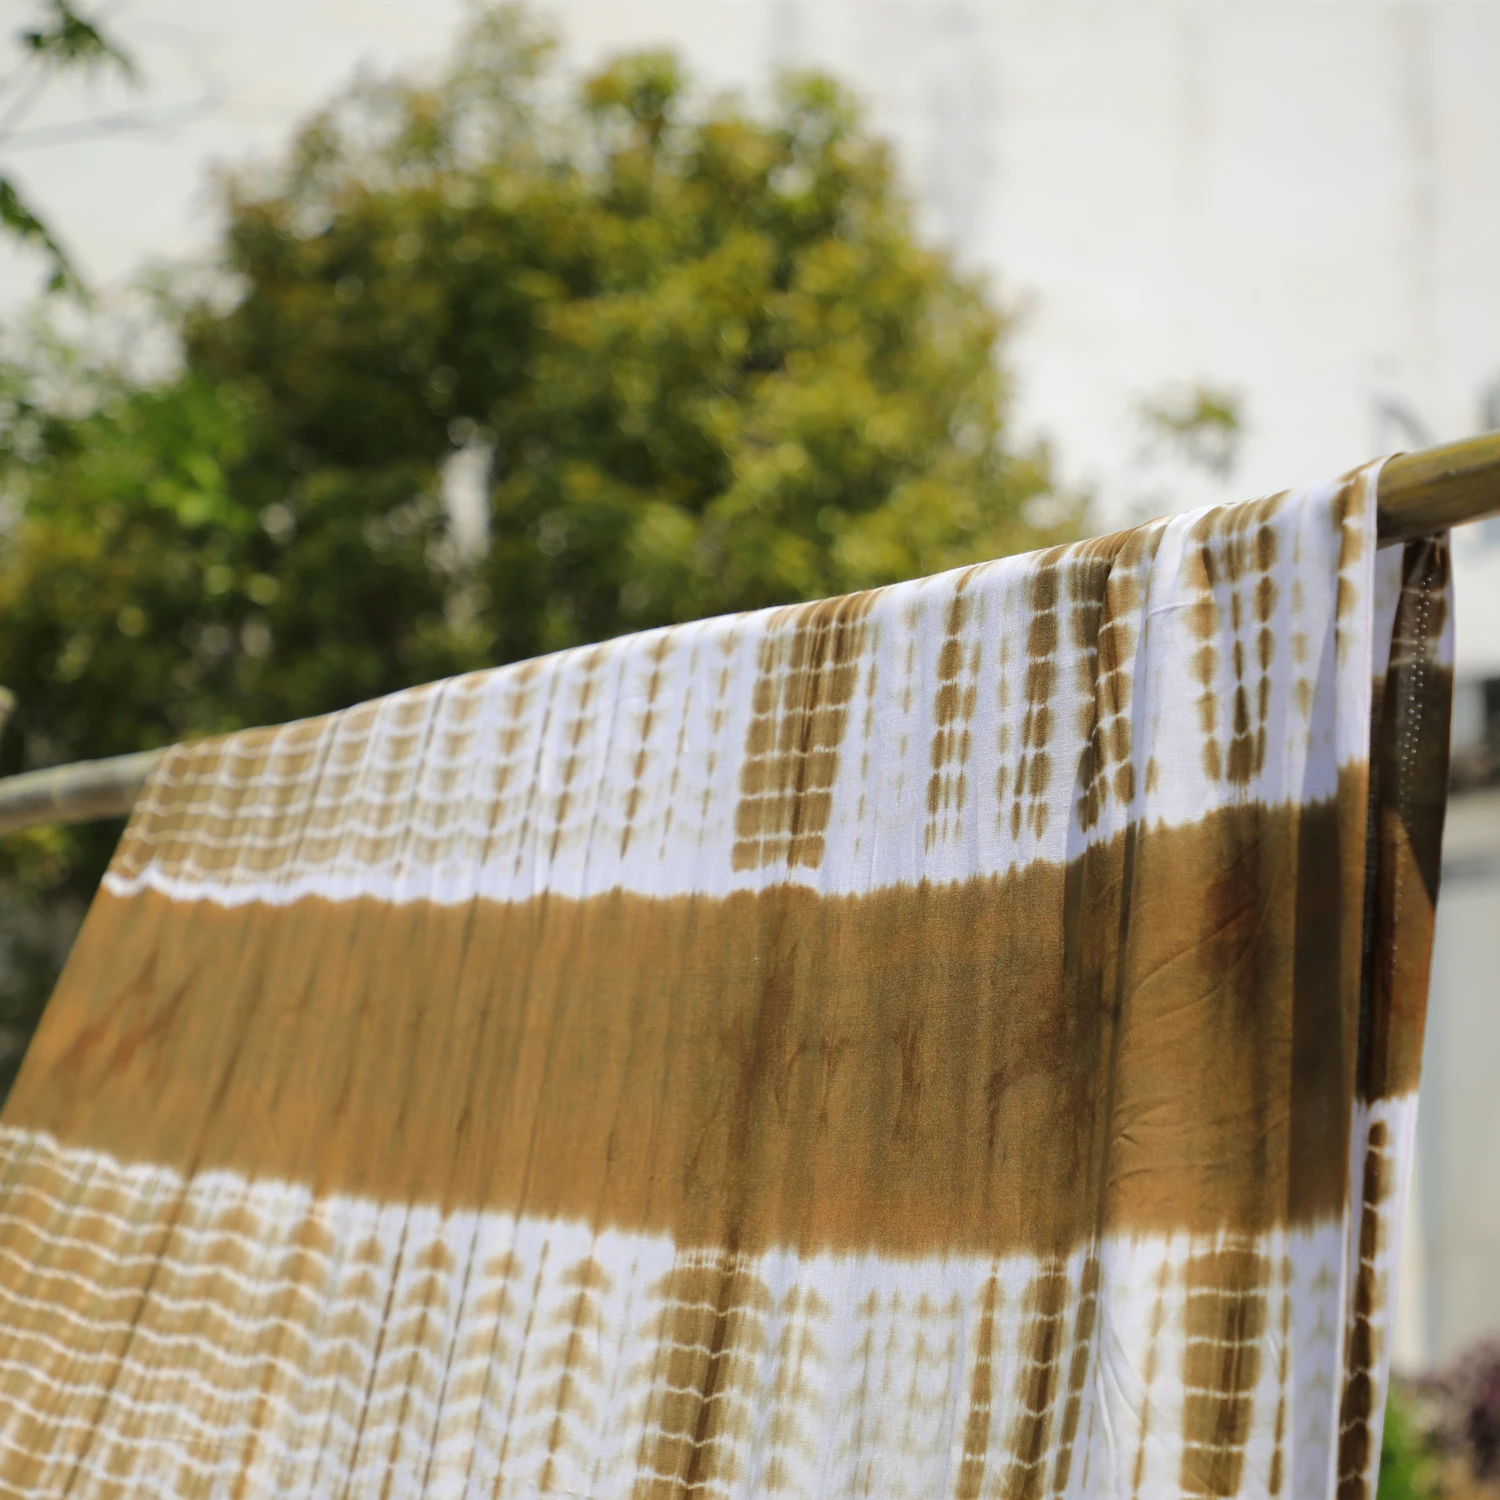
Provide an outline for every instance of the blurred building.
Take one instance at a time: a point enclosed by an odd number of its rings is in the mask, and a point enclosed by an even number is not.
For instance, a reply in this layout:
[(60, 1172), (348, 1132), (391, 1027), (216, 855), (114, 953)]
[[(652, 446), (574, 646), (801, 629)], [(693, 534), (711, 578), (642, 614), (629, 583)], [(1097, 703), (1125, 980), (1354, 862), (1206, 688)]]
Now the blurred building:
[(1480, 1334), (1500, 1331), (1500, 1090), (1495, 1084), (1500, 1041), (1500, 789), (1458, 795), (1451, 806), (1446, 840), (1418, 1131), (1418, 1155), (1407, 1229), (1396, 1355), (1410, 1368), (1419, 1368), (1460, 1351)]

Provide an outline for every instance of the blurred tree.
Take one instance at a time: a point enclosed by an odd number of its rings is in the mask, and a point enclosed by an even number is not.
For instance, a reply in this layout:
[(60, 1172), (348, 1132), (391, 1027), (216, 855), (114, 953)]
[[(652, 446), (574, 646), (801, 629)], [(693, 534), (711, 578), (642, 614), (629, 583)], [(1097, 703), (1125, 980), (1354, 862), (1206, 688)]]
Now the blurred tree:
[(1242, 399), (1236, 392), (1199, 382), (1186, 387), (1176, 387), (1140, 404), (1138, 413), (1154, 445), (1171, 452), (1221, 479), (1228, 479), (1236, 463), (1243, 435)]
[(228, 260), (245, 291), (230, 313), (200, 306), (186, 320), (192, 367), (243, 392), (256, 414), (242, 479), (297, 508), (308, 484), (365, 484), (394, 465), (439, 465), (457, 443), (481, 443), (493, 454), (488, 493), (491, 544), (471, 606), (486, 623), (495, 659), (512, 659), (642, 626), (877, 584), (1035, 543), (1025, 504), (1049, 489), (1044, 455), (1014, 452), (1005, 439), (1005, 381), (996, 357), (1005, 321), (942, 257), (915, 244), (884, 147), (861, 130), (850, 103), (827, 79), (787, 79), (767, 124), (723, 104), (694, 112), (670, 56), (632, 56), (585, 83), (576, 112), (546, 110), (547, 47), (513, 9), (479, 19), (440, 86), (391, 83), (357, 90), (305, 130), (286, 170), (270, 184), (231, 183)]
[[(311, 121), (280, 168), (225, 181), (224, 289), (169, 308), (183, 351), (182, 373), (155, 387), (29, 355), (0, 377), (0, 478), (19, 519), (0, 545), (0, 678), (20, 699), (0, 760), (9, 771), (329, 710), (414, 682), (666, 622), (872, 586), (1077, 534), (1080, 506), (1053, 493), (1045, 450), (1018, 451), (1007, 428), (1006, 319), (942, 256), (916, 243), (884, 149), (828, 79), (785, 79), (769, 120), (726, 102), (695, 103), (669, 55), (627, 57), (570, 92), (560, 86), (549, 43), (519, 9), (478, 11), (442, 78), (361, 83)], [(99, 876), (114, 831), (87, 828), (6, 841), (0, 875), (33, 902), (83, 902)], [(487, 524), (462, 547), (442, 495), (457, 453), (481, 480)], [(24, 1032), (42, 991), (12, 982), (12, 1028)]]

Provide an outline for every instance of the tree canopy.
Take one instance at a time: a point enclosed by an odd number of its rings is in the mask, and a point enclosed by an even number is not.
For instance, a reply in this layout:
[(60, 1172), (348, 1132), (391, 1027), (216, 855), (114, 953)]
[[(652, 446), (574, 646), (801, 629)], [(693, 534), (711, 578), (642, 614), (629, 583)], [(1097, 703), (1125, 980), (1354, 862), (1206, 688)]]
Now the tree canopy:
[[(941, 253), (918, 243), (885, 146), (865, 128), (850, 98), (826, 77), (786, 77), (767, 112), (696, 93), (669, 54), (632, 55), (571, 86), (546, 39), (521, 10), (478, 11), (442, 76), (359, 82), (301, 129), (284, 161), (224, 179), (222, 247), (206, 290), (172, 296), (161, 312), (182, 353), (171, 377), (142, 383), (105, 367), (26, 355), (0, 371), (0, 483), (12, 517), (0, 538), (0, 677), (20, 702), (0, 749), (0, 770), (13, 771), (321, 712), (420, 681), (663, 623), (874, 586), (1075, 534), (1079, 507), (1054, 494), (1045, 449), (1020, 449), (1010, 433), (1004, 314)], [(77, 907), (94, 887), (116, 829), (47, 830), (0, 844), (0, 877), (17, 900)], [(488, 537), (465, 539), (443, 497), (456, 453), (482, 481)], [(39, 996), (11, 976), (13, 1025), (23, 1027)]]

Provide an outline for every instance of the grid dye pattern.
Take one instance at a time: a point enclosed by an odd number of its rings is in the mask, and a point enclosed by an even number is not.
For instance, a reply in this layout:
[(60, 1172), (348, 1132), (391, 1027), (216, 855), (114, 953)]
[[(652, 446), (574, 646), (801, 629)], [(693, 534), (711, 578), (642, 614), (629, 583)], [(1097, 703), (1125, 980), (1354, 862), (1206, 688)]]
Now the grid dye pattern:
[(1336, 796), (1341, 774), (1369, 759), (1370, 672), (1381, 674), (1390, 633), (1375, 627), (1377, 599), (1395, 601), (1397, 558), (1369, 549), (1361, 526), (1373, 508), (1373, 469), (1348, 480), (1241, 506), (1217, 506), (1120, 534), (831, 601), (683, 625), (420, 688), (327, 717), (178, 748), (161, 763), (138, 804), (106, 886), (122, 896), (147, 887), (188, 900), (290, 902), (310, 895), (446, 902), (524, 899), (544, 890), (580, 897), (618, 887), (650, 895), (729, 891), (791, 881), (829, 892), (961, 879), (1072, 857), (1081, 841), (1109, 840), (1130, 826), (1192, 823), (1219, 806), (1297, 804)]
[[(1253, 1354), (1268, 1298), (1288, 1298), (1298, 1328), (1339, 1326), (1342, 1236), (1336, 1225), (1246, 1242), (1184, 1236), (1113, 1242), (1064, 1259), (943, 1257), (915, 1262), (863, 1255), (678, 1251), (666, 1239), (598, 1233), (581, 1224), (318, 1197), (302, 1188), (122, 1167), (13, 1130), (0, 1131), (0, 1182), (6, 1189), (0, 1299), (7, 1401), (0, 1413), (0, 1468), (8, 1495), (323, 1494), (346, 1485), (401, 1495), (860, 1495), (876, 1477), (882, 1495), (1077, 1495), (1113, 1487), (1145, 1438), (1170, 1493), (1178, 1470), (1227, 1478), (1268, 1462), (1283, 1396), (1331, 1433), (1339, 1353), (1332, 1340), (1302, 1344), (1283, 1373)], [(1233, 1386), (1232, 1430), (1205, 1448), (1195, 1390)], [(1151, 1402), (1139, 1400), (1148, 1342), (1158, 1372)], [(1166, 1309), (1155, 1325), (1137, 1315), (1160, 1293)], [(1161, 1396), (1169, 1383), (1189, 1393), (1181, 1410)], [(1247, 1286), (1244, 1266), (1282, 1268)], [(1116, 1381), (1089, 1376), (1103, 1358)]]
[(859, 678), (870, 598), (857, 595), (791, 611), (769, 623), (761, 646), (740, 778), (741, 796), (736, 812), (732, 861), (736, 870), (776, 865), (817, 867), (822, 863), (836, 777), (851, 702)]

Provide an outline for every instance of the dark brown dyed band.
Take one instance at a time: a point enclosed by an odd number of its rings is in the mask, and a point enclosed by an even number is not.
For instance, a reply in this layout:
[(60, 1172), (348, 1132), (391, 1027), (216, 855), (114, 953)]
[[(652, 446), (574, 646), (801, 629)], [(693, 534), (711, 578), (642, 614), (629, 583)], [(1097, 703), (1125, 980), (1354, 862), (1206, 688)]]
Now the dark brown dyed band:
[(792, 886), (728, 897), (657, 900), (623, 894), (461, 907), (322, 901), (236, 908), (101, 895), (4, 1114), (7, 1120), (128, 1159), (305, 1181), (321, 1191), (510, 1210), (669, 1233), (681, 1244), (985, 1251), (1058, 1250), (1109, 1229), (1256, 1229), (1340, 1211), (1357, 1026), (1358, 913), (1344, 909), (1354, 882), (1339, 867), (1360, 795), (1302, 810), (1248, 806), (1097, 846), (1066, 868), (1042, 864), (1005, 877), (832, 899)]

